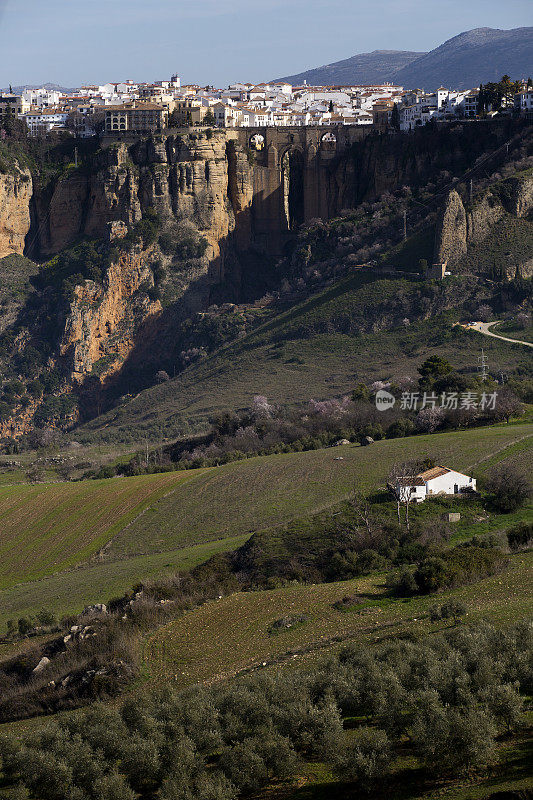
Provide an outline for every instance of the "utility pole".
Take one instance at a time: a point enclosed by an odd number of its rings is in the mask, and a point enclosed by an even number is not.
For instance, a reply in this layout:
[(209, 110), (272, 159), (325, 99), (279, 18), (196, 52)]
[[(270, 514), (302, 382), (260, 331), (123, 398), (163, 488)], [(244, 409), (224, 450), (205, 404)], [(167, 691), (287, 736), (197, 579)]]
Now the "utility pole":
[(75, 168), (78, 168), (78, 147), (76, 146), (74, 150), (75, 164)]
[(405, 209), (403, 212), (403, 240), (405, 241), (407, 238), (407, 212)]
[(484, 353), (484, 349), (482, 347), (481, 351), (481, 355), (478, 359), (479, 367), (478, 367), (480, 374), (482, 382), (485, 382), (487, 379), (489, 374), (488, 371), (488, 361)]

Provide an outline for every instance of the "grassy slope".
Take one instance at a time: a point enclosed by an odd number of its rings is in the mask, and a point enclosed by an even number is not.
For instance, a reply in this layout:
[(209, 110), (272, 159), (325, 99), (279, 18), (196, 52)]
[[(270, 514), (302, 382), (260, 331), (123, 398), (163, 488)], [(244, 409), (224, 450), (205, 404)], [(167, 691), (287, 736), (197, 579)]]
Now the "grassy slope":
[[(147, 556), (102, 563), (94, 563), (55, 574), (36, 581), (23, 582), (0, 591), (0, 630), (4, 627), (7, 620), (34, 614), (44, 608), (59, 616), (79, 613), (87, 605), (106, 601), (113, 597), (121, 596), (140, 580), (174, 571), (190, 569), (220, 552), (236, 549), (247, 540), (248, 536), (237, 536), (181, 548), (174, 551)], [(0, 658), (5, 653), (0, 643)]]
[[(411, 323), (411, 327), (358, 335), (339, 333), (344, 327), (338, 321), (355, 314), (362, 314), (399, 290), (418, 285), (401, 279), (368, 282), (369, 276), (359, 272), (276, 317), (242, 339), (223, 348), (204, 360), (191, 366), (175, 379), (142, 392), (136, 397), (77, 430), (75, 436), (81, 440), (128, 440), (133, 434), (137, 439), (144, 431), (150, 436), (164, 424), (167, 436), (178, 435), (205, 422), (212, 413), (221, 408), (240, 408), (249, 406), (255, 394), (261, 394), (278, 403), (301, 402), (339, 395), (351, 391), (356, 382), (393, 378), (416, 373), (417, 368), (428, 355), (438, 353), (459, 368), (476, 368), (480, 343), (475, 334), (458, 327), (451, 328), (451, 321), (429, 320)], [(491, 339), (483, 342), (492, 370), (510, 371), (519, 364), (528, 365), (528, 356), (520, 346)]]
[[(365, 493), (385, 484), (388, 472), (393, 462), (430, 454), (437, 462), (450, 463), (463, 472), (474, 467), (477, 474), (483, 466), (479, 462), (511, 445), (521, 459), (521, 453), (530, 451), (532, 439), (533, 426), (528, 424), (498, 426), (377, 442), (370, 447), (351, 446), (254, 458), (230, 464), (198, 476), (193, 483), (176, 489), (172, 495), (157, 502), (148, 513), (115, 537), (108, 551), (109, 556), (149, 552), (154, 548), (182, 546), (210, 533), (213, 537), (248, 533), (275, 526), (295, 517), (301, 517), (332, 505), (356, 490)], [(340, 455), (344, 460), (334, 460)]]
[[(530, 463), (533, 424), (512, 424), (479, 429), (379, 442), (369, 448), (353, 446), (249, 459), (211, 470), (44, 486), (13, 486), (0, 488), (4, 506), (0, 544), (5, 555), (2, 563), (4, 588), (0, 592), (0, 622), (48, 607), (57, 614), (79, 611), (86, 604), (105, 600), (130, 588), (137, 581), (168, 569), (187, 568), (217, 552), (237, 547), (254, 531), (267, 529), (338, 503), (356, 489), (368, 492), (384, 483), (390, 464), (396, 460), (431, 454), (439, 460), (480, 475), (487, 464), (509, 457), (521, 464)], [(106, 545), (105, 559), (74, 568)], [(21, 512), (29, 523), (21, 534)], [(45, 536), (43, 520), (54, 521)], [(129, 520), (144, 509), (143, 513), (128, 524)]]
[(121, 530), (152, 502), (179, 484), (195, 478), (194, 472), (179, 472), (150, 476), (141, 476), (126, 480), (118, 478), (104, 481), (13, 486), (0, 487), (0, 589), (19, 581), (34, 579), (75, 565), (87, 559), (106, 543), (113, 534)]
[(492, 332), (505, 336), (533, 343), (533, 325), (530, 325), (526, 328), (519, 327), (511, 321), (500, 323), (491, 327)]
[[(474, 584), (433, 596), (398, 599), (391, 598), (385, 589), (383, 575), (327, 584), (303, 585), (261, 592), (239, 593), (208, 603), (161, 628), (145, 641), (143, 674), (151, 680), (172, 680), (177, 687), (227, 677), (265, 662), (273, 664), (296, 658), (300, 661), (311, 654), (345, 640), (376, 641), (383, 637), (407, 631), (426, 632), (437, 629), (424, 616), (432, 605), (452, 597), (464, 603), (469, 609), (464, 622), (475, 622), (485, 615), (495, 624), (507, 624), (523, 618), (530, 612), (533, 599), (533, 551), (512, 556), (509, 571)], [(287, 614), (308, 614), (308, 622), (273, 636), (267, 632), (272, 622)], [(334, 602), (354, 593), (364, 594), (365, 602), (350, 611), (338, 611), (331, 606)]]

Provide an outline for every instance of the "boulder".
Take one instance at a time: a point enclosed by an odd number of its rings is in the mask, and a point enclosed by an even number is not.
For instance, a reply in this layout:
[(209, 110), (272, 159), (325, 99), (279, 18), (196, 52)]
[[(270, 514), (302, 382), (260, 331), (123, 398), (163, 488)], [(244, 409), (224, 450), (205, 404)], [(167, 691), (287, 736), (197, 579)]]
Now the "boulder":
[(85, 608), (82, 613), (82, 616), (88, 615), (103, 614), (107, 614), (107, 606), (102, 603), (98, 603)]
[(50, 663), (50, 659), (46, 657), (43, 657), (36, 666), (33, 670), (33, 674), (38, 674), (44, 670), (46, 666)]

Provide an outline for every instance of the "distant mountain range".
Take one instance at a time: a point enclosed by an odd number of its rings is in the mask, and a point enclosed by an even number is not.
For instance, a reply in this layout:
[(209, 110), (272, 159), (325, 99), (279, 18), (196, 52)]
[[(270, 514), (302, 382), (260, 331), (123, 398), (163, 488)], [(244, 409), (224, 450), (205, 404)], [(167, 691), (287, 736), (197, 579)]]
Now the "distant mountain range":
[(310, 85), (370, 84), (387, 81), (408, 87), (433, 90), (442, 85), (452, 88), (469, 88), (484, 82), (499, 80), (505, 73), (516, 79), (533, 75), (533, 27), (523, 27), (510, 30), (479, 28), (461, 33), (429, 52), (394, 51), (384, 50), (360, 54), (347, 59), (280, 79), (299, 86), (305, 81)]
[[(32, 85), (11, 86), (12, 91), (16, 94), (21, 94), (25, 89), (32, 90), (42, 88), (52, 91), (58, 91), (64, 94), (72, 93), (73, 89), (64, 87), (53, 83), (44, 83), (46, 84)], [(5, 87), (2, 89), (0, 89), (1, 92), (9, 92), (10, 87)]]
[(423, 52), (416, 52), (389, 50), (377, 50), (372, 52), (355, 55), (350, 58), (284, 78), (293, 85), (301, 85), (306, 81), (308, 85), (336, 85), (381, 83), (390, 80), (391, 75), (427, 54)]

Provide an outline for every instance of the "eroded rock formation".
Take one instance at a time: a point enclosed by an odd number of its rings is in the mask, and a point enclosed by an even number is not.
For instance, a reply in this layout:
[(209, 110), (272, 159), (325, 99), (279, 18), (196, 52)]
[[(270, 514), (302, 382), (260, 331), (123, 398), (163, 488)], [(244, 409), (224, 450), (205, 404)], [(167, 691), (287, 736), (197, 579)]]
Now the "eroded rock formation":
[[(486, 190), (466, 207), (456, 190), (449, 192), (437, 225), (434, 256), (435, 263), (447, 262), (452, 266), (460, 266), (461, 260), (467, 253), (470, 246), (482, 243), (494, 234), (495, 226), (500, 222), (511, 217), (523, 219), (529, 216), (533, 210), (533, 176), (525, 174), (505, 180)], [(521, 260), (519, 264), (514, 259), (509, 261), (507, 272), (509, 278), (513, 278), (518, 266), (522, 277), (530, 277), (533, 273), (533, 259)]]
[(30, 229), (30, 203), (33, 192), (33, 182), (29, 170), (21, 170), (16, 165), (11, 173), (0, 173), (0, 258), (14, 253), (21, 255), (24, 251), (26, 238)]
[(76, 286), (59, 348), (59, 354), (70, 365), (70, 379), (75, 383), (81, 383), (89, 374), (94, 374), (102, 380), (117, 370), (132, 350), (138, 328), (148, 317), (161, 311), (160, 300), (151, 300), (145, 291), (154, 285), (152, 271), (149, 266), (151, 253), (138, 246), (129, 252), (121, 253), (116, 261), (111, 264), (107, 271), (102, 286), (88, 280), (82, 285)]

